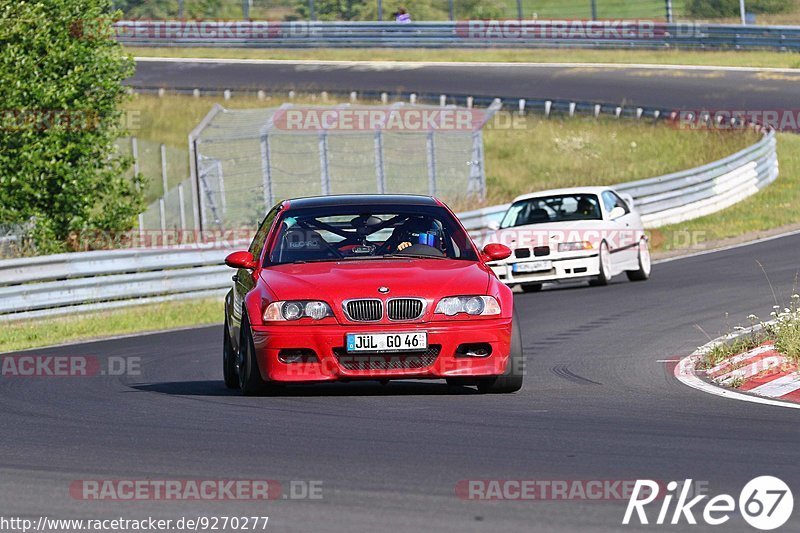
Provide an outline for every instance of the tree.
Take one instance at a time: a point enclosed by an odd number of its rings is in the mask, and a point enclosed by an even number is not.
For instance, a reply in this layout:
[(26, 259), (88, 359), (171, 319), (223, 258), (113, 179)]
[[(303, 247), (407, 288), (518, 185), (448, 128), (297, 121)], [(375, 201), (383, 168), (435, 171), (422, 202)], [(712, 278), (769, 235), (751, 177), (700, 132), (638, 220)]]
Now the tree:
[(121, 82), (133, 73), (134, 63), (113, 38), (111, 27), (111, 0), (20, 0), (4, 2), (0, 9), (0, 80), (0, 99), (3, 108), (0, 125), (0, 225), (29, 225), (40, 253), (64, 250), (70, 233), (90, 230), (123, 231), (132, 228), (136, 214), (142, 211), (141, 177), (124, 178), (131, 161), (116, 152), (115, 141), (124, 133), (121, 106), (126, 93)]

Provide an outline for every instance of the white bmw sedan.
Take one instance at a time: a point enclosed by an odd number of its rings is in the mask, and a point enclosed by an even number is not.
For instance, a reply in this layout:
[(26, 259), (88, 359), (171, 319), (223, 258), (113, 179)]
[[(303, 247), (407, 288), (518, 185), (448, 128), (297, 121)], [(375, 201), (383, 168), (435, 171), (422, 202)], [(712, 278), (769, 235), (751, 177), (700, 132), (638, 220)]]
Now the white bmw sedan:
[(506, 260), (489, 263), (500, 280), (513, 287), (518, 285), (526, 292), (539, 291), (544, 283), (586, 281), (591, 285), (606, 285), (615, 276), (624, 272), (632, 282), (649, 279), (651, 265), (647, 239), (640, 216), (634, 208), (632, 198), (605, 187), (587, 187), (543, 191), (519, 196), (513, 202), (490, 238), (513, 249), (513, 255)]

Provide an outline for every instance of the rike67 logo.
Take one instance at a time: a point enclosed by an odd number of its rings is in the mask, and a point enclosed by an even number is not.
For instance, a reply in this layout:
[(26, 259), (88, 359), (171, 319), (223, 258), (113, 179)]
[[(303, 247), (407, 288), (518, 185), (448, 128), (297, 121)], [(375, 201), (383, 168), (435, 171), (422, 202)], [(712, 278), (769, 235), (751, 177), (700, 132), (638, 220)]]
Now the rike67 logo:
[[(653, 519), (653, 511), (658, 510), (654, 523), (659, 525), (668, 524), (675, 525), (683, 523), (693, 525), (698, 523), (696, 513), (700, 514), (702, 521), (709, 525), (722, 525), (729, 521), (732, 513), (738, 511), (749, 525), (760, 530), (774, 530), (785, 524), (793, 513), (793, 495), (788, 485), (778, 478), (771, 476), (760, 476), (749, 481), (739, 494), (738, 502), (729, 494), (721, 494), (704, 501), (709, 496), (704, 494), (691, 497), (692, 480), (688, 479), (681, 483), (672, 481), (667, 484), (665, 494), (658, 490), (664, 486), (652, 480), (637, 480), (626, 509), (622, 523), (625, 525), (638, 523), (644, 525), (650, 524)], [(645, 507), (659, 499), (661, 504), (655, 503), (649, 515)]]

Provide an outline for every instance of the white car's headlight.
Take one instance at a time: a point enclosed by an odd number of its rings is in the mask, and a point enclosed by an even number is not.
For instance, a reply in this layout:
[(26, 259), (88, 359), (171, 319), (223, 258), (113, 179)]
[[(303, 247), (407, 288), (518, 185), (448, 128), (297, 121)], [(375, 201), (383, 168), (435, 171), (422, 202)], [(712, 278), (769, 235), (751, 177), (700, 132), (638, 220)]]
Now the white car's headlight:
[(580, 241), (578, 242), (571, 242), (559, 243), (558, 248), (558, 252), (580, 251), (593, 249), (593, 245), (588, 241)]
[(326, 302), (313, 300), (304, 300), (300, 301), (277, 301), (268, 305), (263, 314), (264, 322), (287, 321), (297, 320), (301, 318), (311, 318), (315, 320), (319, 320), (333, 315), (331, 308)]
[(459, 296), (455, 297), (447, 297), (440, 300), (437, 305), (435, 310), (435, 314), (443, 314), (449, 316), (453, 316), (460, 313), (464, 313), (475, 316), (488, 316), (497, 315), (501, 312), (499, 304), (495, 298), (490, 296)]

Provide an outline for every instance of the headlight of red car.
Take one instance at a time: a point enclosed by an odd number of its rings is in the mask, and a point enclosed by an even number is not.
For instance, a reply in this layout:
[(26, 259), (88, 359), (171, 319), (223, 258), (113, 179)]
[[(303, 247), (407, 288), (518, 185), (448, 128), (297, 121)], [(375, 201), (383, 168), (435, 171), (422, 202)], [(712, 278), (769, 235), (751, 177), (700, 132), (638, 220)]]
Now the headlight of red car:
[(435, 310), (435, 314), (443, 314), (449, 316), (453, 316), (462, 313), (475, 316), (486, 316), (499, 315), (501, 311), (499, 304), (495, 298), (490, 296), (457, 296), (443, 298), (438, 303)]
[(297, 320), (303, 318), (311, 318), (315, 320), (320, 320), (334, 315), (330, 307), (326, 302), (311, 300), (302, 300), (300, 301), (277, 301), (268, 305), (263, 314), (263, 319), (265, 322), (288, 321)]

